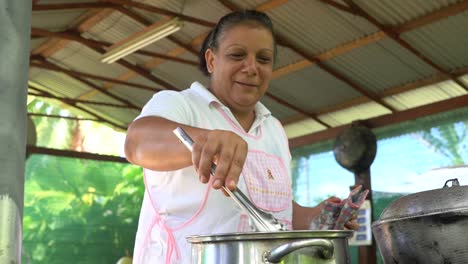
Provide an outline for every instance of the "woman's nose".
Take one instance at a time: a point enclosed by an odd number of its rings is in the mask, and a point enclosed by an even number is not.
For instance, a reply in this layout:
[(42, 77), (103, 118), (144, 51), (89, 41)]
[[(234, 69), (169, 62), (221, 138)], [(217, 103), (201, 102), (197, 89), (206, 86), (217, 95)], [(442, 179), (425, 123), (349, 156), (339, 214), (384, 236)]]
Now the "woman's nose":
[(250, 76), (254, 75), (253, 76), (258, 74), (258, 67), (257, 62), (255, 56), (248, 56), (244, 62), (244, 71)]

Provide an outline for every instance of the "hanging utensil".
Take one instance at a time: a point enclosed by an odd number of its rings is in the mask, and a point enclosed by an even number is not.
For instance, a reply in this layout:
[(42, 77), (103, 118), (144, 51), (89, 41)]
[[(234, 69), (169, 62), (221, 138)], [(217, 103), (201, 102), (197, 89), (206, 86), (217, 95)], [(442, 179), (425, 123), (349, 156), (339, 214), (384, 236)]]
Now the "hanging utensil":
[[(223, 190), (242, 208), (247, 211), (249, 215), (253, 221), (253, 224), (257, 231), (263, 232), (286, 231), (286, 227), (272, 215), (259, 209), (254, 205), (251, 202), (241, 190), (237, 189), (232, 191), (227, 188), (223, 186)], [(177, 127), (173, 132), (188, 149), (192, 152), (194, 142), (190, 137), (181, 127)], [(212, 162), (211, 169), (211, 175), (214, 175), (216, 169), (216, 165)]]

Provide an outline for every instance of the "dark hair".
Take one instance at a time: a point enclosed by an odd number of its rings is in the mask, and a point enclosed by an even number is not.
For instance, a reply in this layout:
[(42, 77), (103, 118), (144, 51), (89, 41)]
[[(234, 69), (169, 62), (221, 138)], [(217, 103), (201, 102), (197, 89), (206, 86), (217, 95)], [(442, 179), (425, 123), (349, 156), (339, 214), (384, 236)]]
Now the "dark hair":
[(274, 38), (274, 34), (273, 25), (269, 17), (264, 13), (259, 11), (253, 10), (244, 10), (240, 11), (235, 11), (228, 14), (222, 17), (215, 26), (206, 37), (202, 44), (199, 54), (199, 69), (207, 76), (209, 76), (209, 73), (207, 69), (207, 63), (205, 57), (205, 53), (207, 49), (211, 49), (215, 50), (218, 48), (219, 44), (220, 37), (227, 31), (234, 26), (241, 24), (244, 24), (263, 27), (269, 31), (272, 35), (274, 43), (274, 53), (276, 56), (276, 42)]

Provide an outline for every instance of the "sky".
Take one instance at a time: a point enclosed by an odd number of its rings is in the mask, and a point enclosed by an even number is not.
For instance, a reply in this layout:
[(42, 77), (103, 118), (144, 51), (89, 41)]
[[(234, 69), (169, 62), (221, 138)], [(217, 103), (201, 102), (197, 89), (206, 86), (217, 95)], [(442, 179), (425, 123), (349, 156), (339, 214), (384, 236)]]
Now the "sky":
[[(411, 134), (378, 141), (376, 158), (371, 166), (371, 184), (374, 191), (394, 193), (413, 193), (433, 189), (442, 188), (446, 180), (457, 177), (461, 185), (468, 185), (468, 166), (454, 169), (437, 169), (451, 165), (450, 159), (436, 152), (423, 143), (417, 135)], [(349, 193), (349, 186), (354, 185), (354, 174), (341, 167), (336, 161), (332, 151), (313, 155), (299, 163), (301, 167), (301, 174), (298, 180), (298, 187), (295, 193), (296, 201), (304, 205), (314, 205), (325, 197), (332, 195), (345, 199)], [(462, 153), (465, 163), (468, 161), (468, 150)]]

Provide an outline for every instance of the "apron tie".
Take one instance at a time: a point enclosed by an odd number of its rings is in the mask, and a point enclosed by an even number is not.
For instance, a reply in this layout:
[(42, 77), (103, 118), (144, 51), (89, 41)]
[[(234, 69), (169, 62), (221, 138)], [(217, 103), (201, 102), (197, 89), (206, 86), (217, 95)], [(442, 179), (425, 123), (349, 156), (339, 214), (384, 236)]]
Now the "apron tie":
[(176, 256), (176, 260), (180, 260), (180, 254), (178, 246), (176, 242), (173, 234), (173, 230), (168, 227), (167, 226), (159, 215), (157, 215), (156, 218), (156, 224), (162, 229), (166, 232), (167, 238), (166, 256), (166, 260), (165, 262), (166, 264), (170, 264), (170, 261), (172, 256), (175, 250)]

